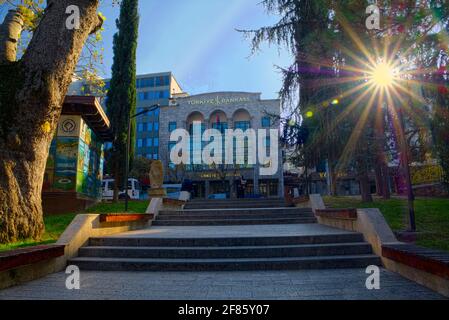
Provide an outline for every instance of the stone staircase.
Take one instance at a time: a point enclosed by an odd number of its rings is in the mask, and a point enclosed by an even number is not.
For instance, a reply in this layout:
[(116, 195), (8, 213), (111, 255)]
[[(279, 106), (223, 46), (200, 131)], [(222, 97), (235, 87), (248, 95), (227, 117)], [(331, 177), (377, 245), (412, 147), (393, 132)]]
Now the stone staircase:
[(311, 209), (287, 208), (282, 200), (271, 201), (258, 200), (220, 201), (192, 201), (184, 211), (162, 211), (147, 231), (110, 237), (91, 238), (87, 246), (80, 249), (78, 257), (68, 262), (83, 270), (124, 271), (227, 271), (272, 270), (322, 269), (339, 268), (365, 268), (370, 265), (381, 265), (380, 259), (372, 253), (372, 247), (365, 242), (362, 234), (342, 231), (318, 225)]
[(272, 270), (321, 269), (338, 268), (365, 268), (370, 265), (380, 265), (380, 259), (372, 253), (370, 245), (365, 242), (361, 234), (351, 233), (333, 235), (279, 237), (199, 238), (123, 238), (91, 238), (88, 246), (80, 249), (79, 257), (71, 260), (70, 264), (76, 265), (82, 270), (125, 271), (227, 271)]
[(264, 208), (256, 209), (193, 209), (181, 211), (162, 211), (153, 223), (154, 226), (182, 226), (239, 225), (253, 225), (276, 224), (293, 224), (316, 223), (316, 219), (311, 209), (289, 208)]
[(241, 209), (246, 208), (283, 208), (287, 207), (284, 199), (276, 198), (269, 199), (263, 198), (261, 199), (239, 199), (217, 200), (194, 200), (189, 202), (185, 207), (186, 210), (201, 209), (233, 209), (237, 208)]

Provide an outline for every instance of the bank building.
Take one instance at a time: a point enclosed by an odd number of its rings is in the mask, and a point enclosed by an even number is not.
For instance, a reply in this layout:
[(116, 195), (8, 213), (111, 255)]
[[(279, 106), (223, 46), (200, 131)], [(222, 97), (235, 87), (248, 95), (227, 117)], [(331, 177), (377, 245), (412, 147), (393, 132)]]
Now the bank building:
[[(241, 145), (234, 140), (233, 152), (234, 162), (226, 164), (217, 164), (208, 165), (191, 161), (186, 164), (175, 165), (170, 156), (172, 150), (178, 142), (170, 140), (171, 133), (178, 129), (183, 129), (188, 132), (191, 140), (189, 156), (192, 158), (198, 155), (209, 142), (193, 139), (195, 126), (200, 127), (202, 134), (208, 129), (217, 129), (223, 136), (222, 146), (224, 150), (226, 144), (224, 138), (226, 131), (240, 129), (244, 132), (251, 128), (257, 133), (263, 129), (268, 133), (262, 144), (268, 157), (270, 153), (270, 147), (274, 142), (277, 147), (278, 141), (271, 141), (269, 132), (271, 128), (279, 131), (280, 126), (277, 118), (280, 113), (280, 100), (263, 100), (260, 93), (234, 92), (216, 92), (195, 95), (179, 94), (173, 95), (169, 104), (160, 108), (159, 153), (165, 169), (165, 180), (170, 183), (179, 183), (186, 180), (191, 180), (193, 187), (193, 197), (198, 198), (209, 198), (217, 195), (229, 198), (242, 197), (261, 197), (274, 198), (283, 197), (284, 190), (283, 186), (282, 153), (280, 147), (277, 153), (277, 159), (268, 165), (276, 165), (275, 173), (265, 176), (261, 174), (259, 158), (254, 165), (248, 161), (250, 155), (257, 152), (257, 142), (252, 144), (246, 138)], [(244, 156), (245, 162), (237, 164), (236, 158), (239, 154)], [(243, 180), (243, 193), (238, 194), (238, 184)], [(225, 158), (223, 150), (223, 163)]]
[[(202, 133), (207, 129), (218, 129), (222, 134), (228, 129), (254, 129), (256, 133), (260, 129), (268, 130), (275, 129), (279, 131), (280, 125), (275, 119), (280, 113), (280, 100), (275, 99), (267, 100), (261, 99), (261, 93), (235, 92), (220, 92), (191, 95), (185, 93), (171, 71), (138, 75), (136, 80), (137, 96), (137, 114), (157, 104), (161, 107), (142, 115), (136, 119), (136, 157), (145, 157), (152, 160), (162, 160), (164, 167), (166, 184), (178, 184), (187, 179), (193, 182), (194, 198), (206, 198), (216, 195), (232, 198), (237, 196), (236, 189), (236, 183), (241, 177), (245, 181), (244, 188), (244, 197), (284, 197), (284, 186), (282, 166), (282, 153), (280, 148), (276, 174), (264, 176), (260, 174), (260, 165), (245, 164), (233, 165), (174, 165), (170, 160), (170, 152), (176, 143), (169, 140), (171, 133), (177, 129), (184, 129), (192, 133), (194, 123), (200, 123)], [(73, 83), (70, 89), (70, 95), (83, 95), (90, 92), (81, 80)], [(246, 143), (241, 151), (237, 146), (233, 150), (235, 154), (244, 154), (245, 158), (257, 151)], [(268, 153), (273, 142), (268, 138), (265, 144)], [(199, 147), (191, 144), (193, 158), (193, 149), (201, 149), (208, 143), (204, 143)], [(110, 79), (105, 79), (106, 91), (110, 85)], [(106, 143), (105, 148), (111, 148), (111, 143)]]

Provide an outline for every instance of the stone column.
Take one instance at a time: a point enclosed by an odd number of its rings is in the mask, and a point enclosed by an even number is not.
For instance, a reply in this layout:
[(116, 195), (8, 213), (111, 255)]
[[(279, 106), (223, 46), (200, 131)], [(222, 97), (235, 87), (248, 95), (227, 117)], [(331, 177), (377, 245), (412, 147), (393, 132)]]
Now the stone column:
[(205, 198), (208, 199), (208, 197), (210, 194), (210, 182), (211, 181), (207, 180), (205, 182)]
[(279, 195), (282, 199), (283, 198), (285, 197), (284, 191), (285, 192), (284, 182), (284, 178), (283, 169), (284, 171), (283, 162), (283, 151), (280, 147), (279, 154), (279, 170), (278, 174), (279, 178), (279, 185), (278, 189)]
[(255, 172), (254, 175), (253, 181), (254, 189), (254, 194), (259, 194), (259, 164), (256, 164), (254, 167)]

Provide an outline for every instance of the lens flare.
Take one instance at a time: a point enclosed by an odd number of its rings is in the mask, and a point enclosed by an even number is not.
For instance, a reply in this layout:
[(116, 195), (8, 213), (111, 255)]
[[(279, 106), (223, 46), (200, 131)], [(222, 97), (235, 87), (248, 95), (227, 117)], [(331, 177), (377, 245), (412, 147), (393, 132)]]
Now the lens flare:
[(370, 75), (370, 79), (372, 83), (379, 87), (383, 88), (390, 87), (395, 83), (396, 77), (396, 73), (394, 69), (387, 63), (383, 62), (379, 62), (373, 69)]

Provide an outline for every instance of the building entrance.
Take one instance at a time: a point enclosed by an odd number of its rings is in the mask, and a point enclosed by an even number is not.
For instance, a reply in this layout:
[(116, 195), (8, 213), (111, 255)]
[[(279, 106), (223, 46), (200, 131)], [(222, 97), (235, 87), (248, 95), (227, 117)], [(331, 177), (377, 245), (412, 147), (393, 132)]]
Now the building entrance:
[(230, 182), (228, 181), (211, 181), (210, 184), (210, 188), (209, 195), (225, 195), (229, 200), (230, 196)]
[(206, 197), (206, 191), (205, 182), (203, 181), (194, 181), (193, 184), (193, 193), (192, 197), (198, 199), (205, 199)]

